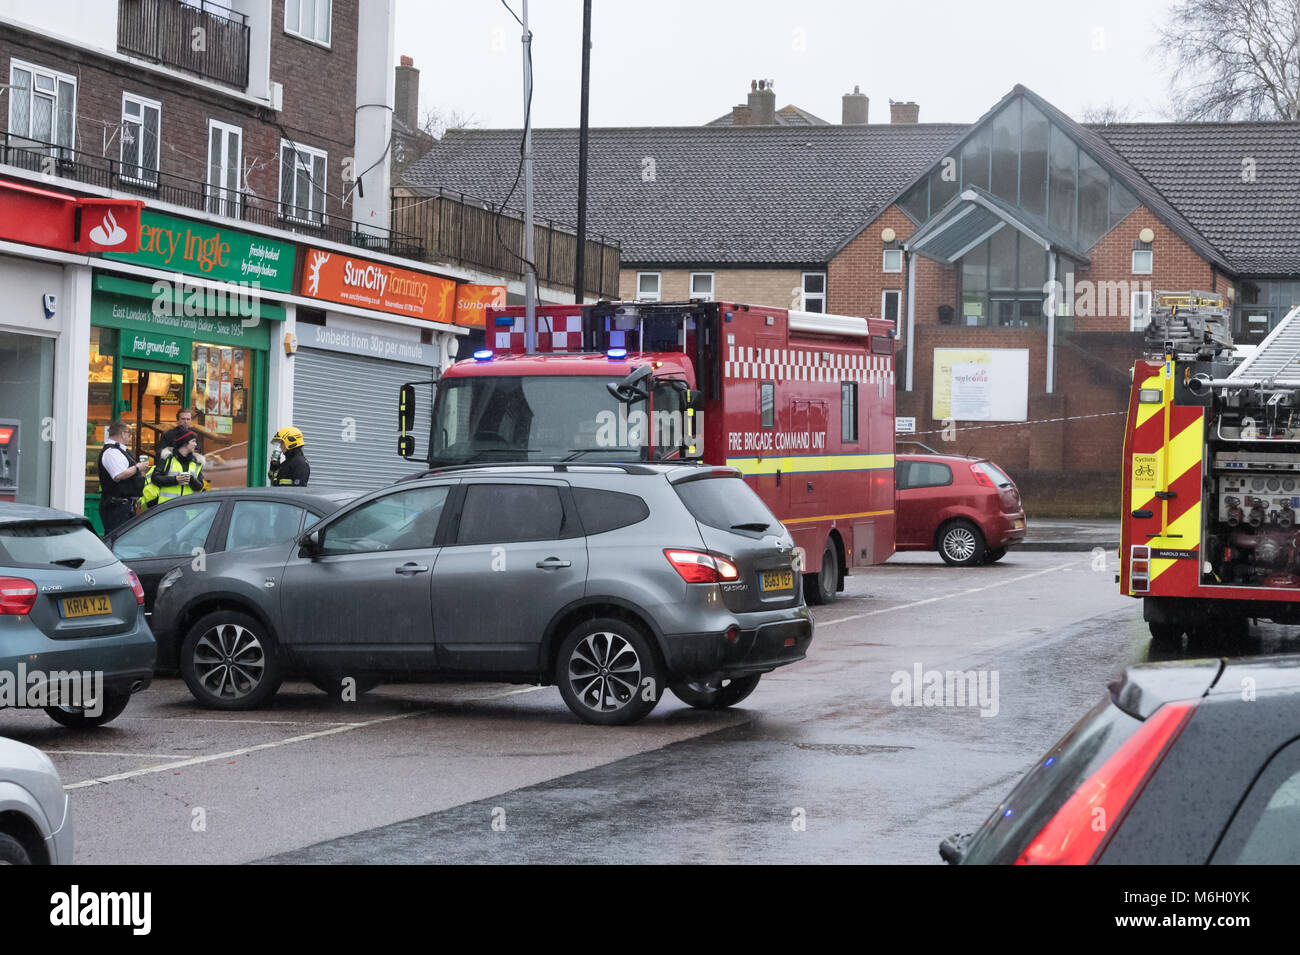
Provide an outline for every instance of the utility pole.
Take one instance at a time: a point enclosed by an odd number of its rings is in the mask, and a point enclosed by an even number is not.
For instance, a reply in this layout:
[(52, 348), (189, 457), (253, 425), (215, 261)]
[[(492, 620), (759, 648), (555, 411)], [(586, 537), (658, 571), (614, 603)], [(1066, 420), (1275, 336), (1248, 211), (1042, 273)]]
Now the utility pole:
[(581, 304), (584, 298), (585, 278), (585, 251), (587, 180), (589, 86), (591, 41), (590, 37), (592, 0), (584, 0), (583, 7), (582, 62), (581, 69), (580, 128), (578, 173), (577, 238), (574, 291), (575, 303)]
[(536, 307), (537, 291), (534, 258), (533, 191), (531, 127), (530, 105), (532, 96), (531, 35), (528, 26), (528, 0), (522, 0), (522, 33), (525, 119), (523, 150), (523, 174), (525, 185), (525, 287), (526, 303), (525, 326), (525, 344), (527, 353), (534, 353), (536, 345)]

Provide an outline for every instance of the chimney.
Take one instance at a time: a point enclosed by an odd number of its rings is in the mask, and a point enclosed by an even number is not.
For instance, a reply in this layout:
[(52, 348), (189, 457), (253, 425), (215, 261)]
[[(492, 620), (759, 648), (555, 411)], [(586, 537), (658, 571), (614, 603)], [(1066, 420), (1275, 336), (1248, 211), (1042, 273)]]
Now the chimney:
[(750, 115), (750, 125), (775, 125), (775, 96), (770, 80), (752, 80), (751, 85), (751, 90), (748, 96), (748, 107)]
[(914, 102), (896, 102), (890, 99), (891, 124), (917, 124), (919, 120), (919, 105)]
[(735, 105), (732, 111), (732, 126), (747, 126), (752, 125), (752, 117), (749, 105)]
[(865, 94), (861, 94), (859, 86), (855, 85), (854, 92), (842, 95), (842, 125), (864, 125), (868, 123), (868, 115), (869, 99)]
[(395, 68), (395, 82), (394, 115), (413, 131), (419, 129), (418, 94), (419, 70), (413, 66), (413, 58), (402, 54), (399, 65)]

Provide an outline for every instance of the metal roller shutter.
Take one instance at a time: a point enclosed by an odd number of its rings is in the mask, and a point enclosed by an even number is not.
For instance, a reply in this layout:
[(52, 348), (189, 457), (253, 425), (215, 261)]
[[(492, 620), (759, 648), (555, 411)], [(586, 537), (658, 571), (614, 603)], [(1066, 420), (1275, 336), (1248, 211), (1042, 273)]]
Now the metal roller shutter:
[[(320, 350), (301, 349), (294, 358), (294, 422), (304, 433), (305, 451), (311, 467), (309, 486), (315, 488), (351, 489), (360, 492), (383, 487), (404, 476), (425, 470), (424, 462), (403, 460), (397, 453), (397, 402), (399, 387), (406, 382), (425, 381), (438, 376), (438, 370), (427, 366), (399, 363)], [(419, 386), (417, 408), (431, 408), (432, 385)], [(355, 432), (350, 441), (343, 440), (347, 417), (353, 419)], [(272, 423), (272, 432), (290, 422)]]

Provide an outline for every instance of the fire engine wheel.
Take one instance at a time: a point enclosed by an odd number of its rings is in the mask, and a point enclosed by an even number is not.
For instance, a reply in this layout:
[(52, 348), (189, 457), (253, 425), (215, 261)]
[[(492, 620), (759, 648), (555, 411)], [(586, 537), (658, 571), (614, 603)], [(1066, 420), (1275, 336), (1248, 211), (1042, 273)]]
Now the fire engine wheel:
[(1158, 648), (1180, 648), (1184, 629), (1182, 625), (1177, 623), (1165, 623), (1149, 622), (1148, 626), (1151, 634), (1151, 646)]
[(968, 521), (956, 520), (945, 525), (938, 534), (938, 549), (943, 560), (948, 564), (954, 566), (971, 566), (983, 563), (986, 552), (986, 546), (984, 538), (978, 527)]
[(839, 584), (839, 574), (838, 553), (832, 541), (828, 539), (822, 558), (820, 569), (816, 574), (804, 574), (805, 601), (811, 605), (823, 605), (832, 603), (835, 599)]

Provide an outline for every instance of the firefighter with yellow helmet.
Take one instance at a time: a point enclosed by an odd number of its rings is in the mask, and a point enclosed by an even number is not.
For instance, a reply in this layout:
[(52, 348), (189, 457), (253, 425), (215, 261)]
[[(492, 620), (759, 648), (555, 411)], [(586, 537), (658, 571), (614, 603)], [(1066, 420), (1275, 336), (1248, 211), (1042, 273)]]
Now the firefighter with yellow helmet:
[(302, 432), (297, 427), (289, 426), (281, 429), (275, 433), (272, 442), (273, 451), (268, 473), (269, 483), (273, 486), (307, 486), (310, 472), (309, 462), (303, 453), (304, 439)]

